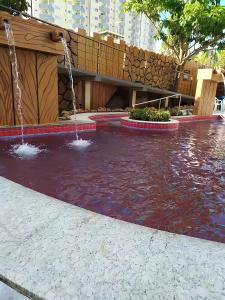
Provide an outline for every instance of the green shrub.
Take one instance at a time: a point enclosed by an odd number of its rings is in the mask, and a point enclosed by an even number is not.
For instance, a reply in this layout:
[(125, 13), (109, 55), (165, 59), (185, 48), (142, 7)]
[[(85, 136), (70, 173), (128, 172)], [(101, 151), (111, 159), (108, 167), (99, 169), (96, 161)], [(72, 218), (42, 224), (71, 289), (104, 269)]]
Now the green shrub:
[(169, 111), (161, 110), (156, 110), (149, 108), (146, 108), (142, 109), (132, 109), (130, 112), (130, 119), (140, 120), (147, 121), (164, 122), (168, 122), (170, 119), (170, 113)]
[(131, 109), (129, 113), (131, 119), (140, 120), (144, 120), (144, 116), (145, 114), (144, 109)]
[(182, 116), (183, 114), (181, 110), (180, 111), (179, 107), (171, 107), (173, 108), (169, 108), (169, 109), (171, 116)]

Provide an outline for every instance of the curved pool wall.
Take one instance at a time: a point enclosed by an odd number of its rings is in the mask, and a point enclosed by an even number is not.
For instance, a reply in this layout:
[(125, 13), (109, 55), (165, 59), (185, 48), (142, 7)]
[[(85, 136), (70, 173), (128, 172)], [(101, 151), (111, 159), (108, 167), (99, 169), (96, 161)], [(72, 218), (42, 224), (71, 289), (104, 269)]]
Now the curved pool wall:
[(5, 229), (0, 231), (0, 279), (21, 293), (34, 299), (58, 300), (89, 299), (203, 299), (224, 299), (225, 295), (224, 275), (225, 271), (225, 249), (224, 244), (156, 230), (106, 217), (52, 198), (17, 184), (0, 176), (0, 184), (1, 190), (0, 205), (1, 227)]
[[(207, 117), (195, 116), (173, 117), (172, 118), (170, 123), (166, 122), (163, 125), (162, 122), (155, 122), (144, 125), (144, 121), (139, 121), (128, 119), (128, 113), (116, 112), (112, 112), (108, 113), (102, 112), (104, 113), (85, 113), (77, 114), (76, 118), (75, 120), (75, 116), (71, 116), (71, 121), (63, 121), (56, 124), (36, 125), (24, 125), (24, 135), (27, 136), (35, 135), (54, 134), (66, 133), (71, 132), (71, 133), (76, 131), (76, 127), (79, 132), (90, 131), (96, 131), (96, 121), (103, 120), (112, 119), (116, 120), (121, 118), (121, 124), (130, 128), (158, 130), (174, 130), (178, 128), (178, 124), (185, 122), (208, 121), (214, 121), (218, 120), (222, 121), (220, 115), (206, 116)], [(16, 137), (20, 135), (21, 131), (19, 126), (2, 126), (0, 129), (0, 138)], [(180, 121), (176, 124), (175, 120)]]
[(122, 117), (120, 120), (121, 125), (130, 128), (134, 129), (147, 130), (164, 131), (173, 130), (177, 130), (179, 125), (179, 121), (172, 119), (168, 122), (154, 122), (137, 120), (131, 119), (128, 117)]
[(206, 121), (212, 122), (215, 121), (222, 121), (220, 115), (204, 116), (199, 116), (193, 115), (191, 116), (177, 116), (171, 117), (170, 121), (168, 122), (160, 122), (144, 121), (131, 119), (127, 116), (121, 118), (120, 121), (121, 125), (132, 129), (147, 130), (162, 131), (169, 131), (178, 130), (179, 126), (179, 124), (184, 123)]
[[(27, 136), (35, 135), (54, 134), (66, 133), (71, 132), (75, 132), (77, 128), (78, 132), (91, 131), (96, 131), (96, 124), (95, 120), (112, 119), (118, 119), (127, 115), (127, 113), (115, 112), (116, 113), (110, 112), (112, 113), (91, 113), (77, 114), (76, 118), (75, 120), (75, 116), (71, 116), (71, 121), (63, 121), (58, 123), (42, 125), (24, 125), (24, 135)], [(0, 129), (0, 138), (15, 137), (20, 136), (21, 132), (20, 126), (2, 126)]]

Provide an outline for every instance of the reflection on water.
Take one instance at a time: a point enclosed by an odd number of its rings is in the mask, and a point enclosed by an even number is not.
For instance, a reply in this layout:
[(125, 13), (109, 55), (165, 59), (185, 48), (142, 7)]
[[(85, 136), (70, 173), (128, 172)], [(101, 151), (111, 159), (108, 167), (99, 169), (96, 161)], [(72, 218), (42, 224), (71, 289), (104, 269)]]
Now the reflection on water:
[(73, 138), (70, 134), (35, 138), (35, 140), (29, 139), (28, 143), (42, 143), (46, 145), (48, 152), (44, 152), (34, 160), (22, 161), (6, 154), (11, 142), (4, 141), (0, 142), (0, 147), (7, 151), (0, 151), (0, 174), (20, 183), (39, 191), (87, 209), (123, 220), (168, 231), (185, 234), (197, 237), (225, 242), (225, 142), (225, 124), (201, 122), (196, 123), (181, 125), (178, 132), (160, 133), (133, 130), (105, 124), (99, 127), (95, 135), (89, 133), (81, 134), (82, 139), (90, 140), (94, 143), (83, 151), (74, 151), (65, 145), (65, 141), (73, 142)]

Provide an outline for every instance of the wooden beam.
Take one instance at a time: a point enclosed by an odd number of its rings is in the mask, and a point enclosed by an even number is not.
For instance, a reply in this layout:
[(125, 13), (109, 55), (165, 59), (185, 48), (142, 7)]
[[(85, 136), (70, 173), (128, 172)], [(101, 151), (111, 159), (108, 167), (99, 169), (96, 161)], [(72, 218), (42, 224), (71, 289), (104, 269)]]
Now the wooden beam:
[[(56, 55), (64, 55), (64, 51), (63, 46), (61, 42), (55, 42), (51, 40), (50, 33), (55, 31), (56, 27), (42, 23), (36, 21), (32, 19), (24, 19), (19, 16), (13, 16), (5, 12), (0, 11), (0, 19), (3, 21), (7, 21), (11, 25), (13, 32), (16, 47), (26, 49), (33, 50)], [(4, 30), (0, 30), (0, 44), (4, 45), (8, 45), (5, 32)]]
[(194, 114), (201, 116), (209, 116), (213, 114), (217, 86), (217, 82), (215, 82), (211, 80), (198, 80), (196, 91), (194, 107)]
[(224, 81), (224, 77), (222, 72), (220, 71), (222, 70), (206, 69), (199, 69), (198, 72), (197, 76), (197, 80), (211, 80), (217, 82), (222, 82)]
[(91, 109), (91, 82), (89, 81), (85, 81), (85, 109), (91, 110), (89, 109)]

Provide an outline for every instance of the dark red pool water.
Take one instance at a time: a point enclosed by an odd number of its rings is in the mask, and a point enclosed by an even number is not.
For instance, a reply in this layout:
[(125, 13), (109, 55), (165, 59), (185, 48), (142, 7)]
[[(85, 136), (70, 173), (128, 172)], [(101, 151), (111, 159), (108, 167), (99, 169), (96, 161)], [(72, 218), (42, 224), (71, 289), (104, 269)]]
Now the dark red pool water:
[(93, 144), (85, 150), (69, 149), (65, 144), (73, 139), (72, 134), (36, 137), (27, 139), (27, 141), (36, 144), (45, 144), (48, 150), (46, 153), (41, 153), (37, 159), (31, 160), (21, 160), (11, 156), (8, 152), (12, 144), (17, 144), (17, 140), (5, 141), (0, 141), (0, 175), (38, 191), (90, 210), (106, 215), (127, 221), (159, 229), (217, 241), (225, 242), (225, 124), (200, 122), (189, 124), (181, 125), (178, 132), (160, 133), (132, 130), (120, 127), (116, 124), (98, 127), (97, 132), (80, 134), (82, 138), (93, 139)]

